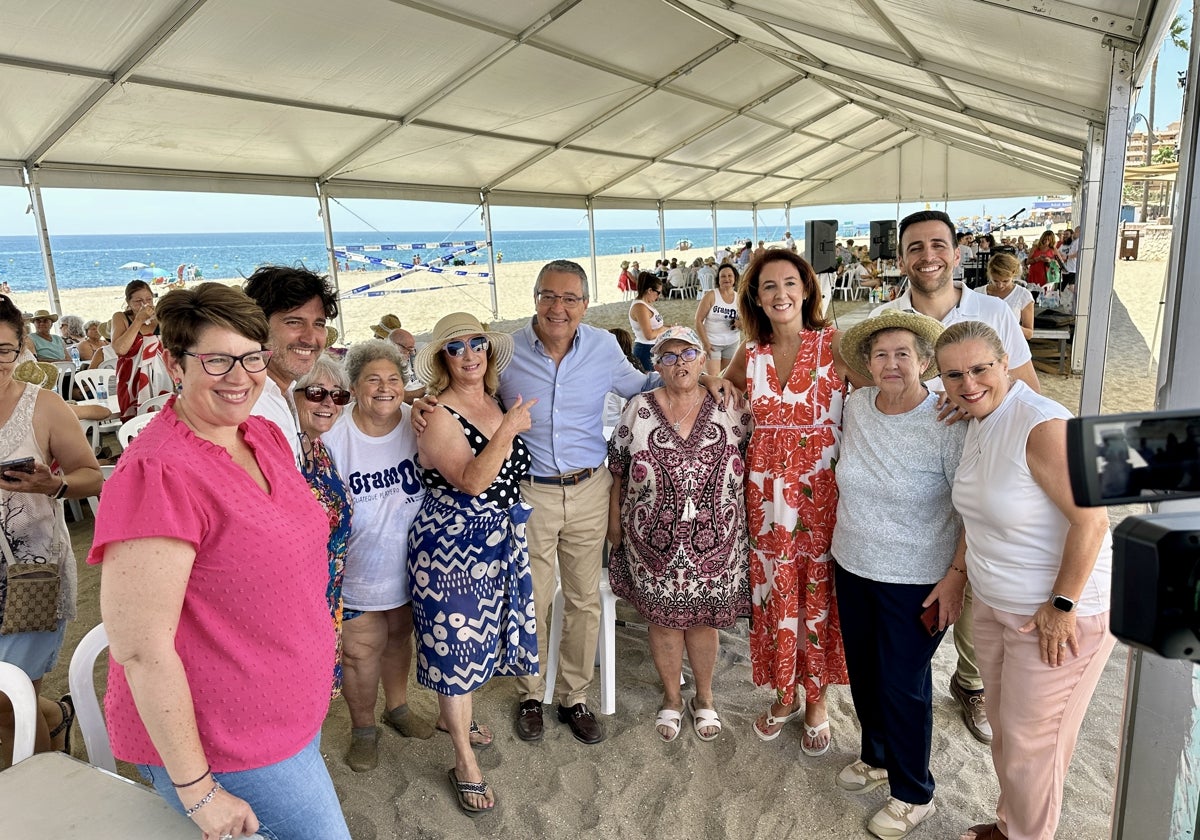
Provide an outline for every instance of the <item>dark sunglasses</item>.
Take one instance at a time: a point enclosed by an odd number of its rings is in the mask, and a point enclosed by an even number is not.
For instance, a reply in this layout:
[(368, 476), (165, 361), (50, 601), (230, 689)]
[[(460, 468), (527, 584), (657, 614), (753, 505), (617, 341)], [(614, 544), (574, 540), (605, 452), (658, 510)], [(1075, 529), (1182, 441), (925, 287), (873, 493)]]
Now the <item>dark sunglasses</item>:
[(311, 385), (304, 388), (295, 390), (303, 393), (306, 400), (315, 403), (322, 403), (328, 395), (336, 406), (345, 406), (351, 401), (351, 391), (339, 388), (329, 389), (316, 385)]
[(486, 336), (476, 336), (466, 340), (454, 340), (447, 342), (443, 349), (449, 357), (460, 357), (464, 355), (469, 344), (471, 351), (478, 352), (485, 352), (489, 347), (489, 343)]

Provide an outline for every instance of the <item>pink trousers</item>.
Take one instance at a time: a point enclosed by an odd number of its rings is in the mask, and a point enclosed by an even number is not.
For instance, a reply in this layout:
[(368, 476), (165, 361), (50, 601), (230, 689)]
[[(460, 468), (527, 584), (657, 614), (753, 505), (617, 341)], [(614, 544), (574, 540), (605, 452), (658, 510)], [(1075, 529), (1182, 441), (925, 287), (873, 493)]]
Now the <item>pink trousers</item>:
[(993, 729), (992, 756), (1001, 791), (996, 810), (998, 825), (1010, 840), (1053, 840), (1060, 817), (1065, 776), (1070, 763), (1083, 717), (1116, 641), (1108, 629), (1109, 613), (1078, 617), (1076, 631), (1080, 653), (1055, 669), (1041, 662), (1037, 630), (1026, 634), (1017, 632), (1031, 617), (992, 609), (977, 598), (974, 605), (974, 636), (977, 660), (986, 691), (989, 720)]

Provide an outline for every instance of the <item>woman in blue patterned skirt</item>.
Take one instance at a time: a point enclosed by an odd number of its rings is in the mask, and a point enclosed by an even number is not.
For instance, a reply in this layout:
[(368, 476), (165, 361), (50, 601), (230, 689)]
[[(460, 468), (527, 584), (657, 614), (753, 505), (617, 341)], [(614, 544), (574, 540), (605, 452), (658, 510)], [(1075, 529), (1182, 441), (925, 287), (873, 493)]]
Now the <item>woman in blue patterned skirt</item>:
[(538, 673), (536, 626), (525, 527), (531, 509), (520, 498), (519, 481), (529, 470), (530, 456), (518, 434), (530, 428), (530, 403), (517, 402), (505, 413), (495, 398), (499, 373), (512, 358), (513, 346), (510, 335), (486, 331), (475, 317), (459, 312), (440, 319), (430, 342), (417, 356), (414, 367), (430, 394), (439, 395), (439, 407), (426, 415), (428, 425), (418, 439), (418, 456), (427, 495), (409, 533), (409, 575), (418, 648), (418, 682), (439, 694), (439, 727), (451, 733), (456, 765), (448, 772), (462, 810), (471, 816), (493, 809), (496, 799), (470, 748), (490, 744), (490, 734), (472, 720), (472, 693), (494, 675), (515, 676)]

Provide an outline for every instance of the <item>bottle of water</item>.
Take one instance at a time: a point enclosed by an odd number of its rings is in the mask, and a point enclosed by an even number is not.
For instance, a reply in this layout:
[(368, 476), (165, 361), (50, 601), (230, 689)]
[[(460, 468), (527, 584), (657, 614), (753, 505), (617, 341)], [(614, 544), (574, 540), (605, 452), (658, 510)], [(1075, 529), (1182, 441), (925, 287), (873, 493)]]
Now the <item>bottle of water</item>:
[(72, 344), (68, 349), (70, 358), (77, 369), (80, 364), (80, 355), (77, 345)]
[(107, 401), (108, 397), (107, 382), (108, 377), (106, 376), (98, 380), (96, 390), (96, 397), (98, 401)]

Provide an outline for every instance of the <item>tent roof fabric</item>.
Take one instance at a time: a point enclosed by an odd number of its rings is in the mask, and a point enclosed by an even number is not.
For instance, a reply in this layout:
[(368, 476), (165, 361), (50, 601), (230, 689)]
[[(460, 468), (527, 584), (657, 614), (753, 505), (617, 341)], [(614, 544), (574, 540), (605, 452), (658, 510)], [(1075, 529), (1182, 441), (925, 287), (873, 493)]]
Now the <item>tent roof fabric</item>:
[(1089, 124), (1104, 125), (1115, 43), (1133, 52), (1129, 84), (1136, 84), (1180, 0), (504, 0), (344, 0), (43, 0), (0, 0), (0, 185), (21, 184), (24, 167), (35, 168), (40, 185), (313, 195), (319, 182), (334, 196), (414, 199), (549, 206), (644, 207), (739, 207), (959, 199), (1070, 192), (1079, 186)]

